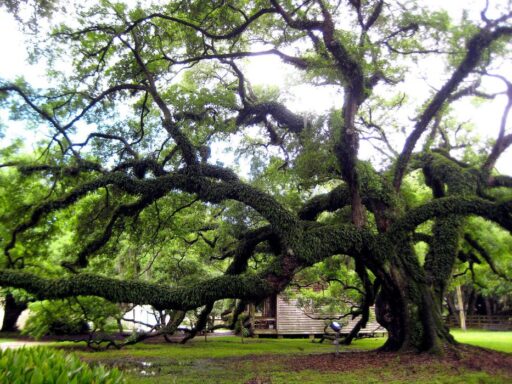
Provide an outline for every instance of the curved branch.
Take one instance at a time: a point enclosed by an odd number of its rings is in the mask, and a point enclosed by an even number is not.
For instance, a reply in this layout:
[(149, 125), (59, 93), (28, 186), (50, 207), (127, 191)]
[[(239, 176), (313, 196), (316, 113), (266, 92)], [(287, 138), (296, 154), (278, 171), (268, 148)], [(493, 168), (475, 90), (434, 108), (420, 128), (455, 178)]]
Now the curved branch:
[(35, 104), (25, 92), (19, 87), (15, 85), (8, 85), (0, 87), (0, 94), (3, 92), (7, 92), (11, 91), (16, 93), (23, 98), (27, 105), (41, 117), (48, 122), (63, 136), (66, 141), (68, 146), (71, 150), (74, 156), (79, 159), (80, 157), (78, 153), (72, 148), (72, 142), (67, 133), (65, 128), (60, 125), (59, 122), (46, 111)]
[(436, 199), (417, 208), (411, 210), (406, 213), (404, 217), (392, 224), (389, 231), (386, 235), (392, 237), (399, 232), (406, 233), (414, 231), (417, 226), (431, 219), (456, 215), (464, 216), (477, 215), (495, 222), (510, 232), (512, 232), (512, 201), (508, 201), (500, 204), (493, 203), (483, 199), (478, 198), (462, 197), (447, 197)]
[(130, 50), (149, 84), (147, 90), (153, 99), (163, 115), (162, 124), (164, 128), (172, 137), (182, 152), (185, 162), (189, 165), (194, 165), (197, 163), (197, 159), (194, 148), (188, 137), (183, 134), (177, 125), (173, 122), (171, 111), (159, 93), (153, 74), (148, 68), (141, 55), (138, 49), (139, 44), (137, 36), (134, 33), (133, 37), (135, 41), (135, 48), (126, 40), (119, 36), (120, 41)]
[(287, 13), (285, 9), (279, 4), (277, 0), (270, 0), (271, 4), (275, 7), (275, 11), (277, 11), (283, 18), (288, 25), (292, 28), (299, 30), (304, 30), (308, 31), (317, 30), (321, 30), (323, 23), (320, 21), (315, 20), (299, 19), (293, 19), (289, 13)]
[(272, 231), (270, 227), (266, 226), (246, 233), (235, 250), (233, 252), (233, 260), (225, 272), (226, 275), (237, 275), (246, 272), (249, 259), (253, 254), (257, 246), (261, 243), (272, 238)]
[(291, 56), (284, 53), (275, 48), (268, 50), (264, 51), (248, 52), (237, 52), (223, 53), (203, 55), (185, 59), (172, 61), (173, 64), (186, 64), (198, 62), (204, 60), (212, 60), (216, 59), (219, 60), (232, 59), (270, 55), (277, 55), (285, 63), (293, 65), (299, 69), (306, 69), (310, 67), (307, 61), (298, 57)]
[(467, 232), (464, 236), (465, 241), (474, 249), (479, 253), (489, 266), (494, 274), (508, 281), (512, 281), (512, 279), (507, 276), (502, 272), (497, 269), (493, 261), (491, 256), (481, 244), (470, 235)]
[(303, 220), (315, 220), (318, 215), (325, 211), (332, 212), (345, 206), (350, 204), (350, 193), (346, 185), (342, 185), (337, 187), (330, 192), (326, 194), (316, 196), (306, 202), (299, 212), (299, 217)]
[(275, 8), (263, 8), (247, 18), (245, 22), (240, 25), (235, 27), (230, 31), (224, 34), (216, 34), (212, 33), (198, 25), (186, 20), (160, 13), (154, 13), (137, 20), (124, 31), (124, 33), (128, 33), (140, 24), (146, 21), (151, 20), (156, 18), (174, 22), (183, 25), (201, 33), (204, 36), (213, 40), (224, 40), (234, 38), (244, 32), (251, 24), (262, 16), (268, 14), (276, 13)]
[(214, 306), (214, 302), (210, 302), (205, 305), (205, 306), (201, 312), (198, 319), (197, 323), (194, 328), (193, 327), (189, 334), (184, 337), (179, 343), (184, 344), (189, 340), (193, 338), (198, 334), (196, 333), (203, 331), (207, 325), (209, 316), (212, 311)]
[(82, 172), (95, 172), (104, 173), (105, 171), (99, 164), (89, 161), (80, 161), (79, 165), (73, 166), (58, 166), (43, 164), (32, 164), (34, 165), (26, 164), (14, 164), (19, 172), (24, 175), (30, 175), (39, 172), (47, 172), (51, 174), (61, 174), (70, 176), (74, 176), (78, 175)]
[(88, 105), (77, 115), (68, 123), (62, 128), (66, 130), (69, 128), (79, 120), (91, 109), (97, 104), (105, 98), (110, 95), (117, 92), (125, 90), (129, 90), (134, 92), (139, 91), (144, 91), (148, 89), (144, 86), (139, 84), (120, 84), (115, 86), (111, 87), (104, 91), (99, 95), (91, 99)]
[(135, 179), (121, 172), (116, 172), (100, 177), (93, 181), (80, 186), (62, 198), (44, 203), (34, 209), (29, 219), (16, 227), (13, 232), (11, 240), (6, 246), (4, 250), (5, 255), (9, 256), (9, 251), (15, 246), (17, 235), (35, 226), (44, 215), (52, 211), (58, 210), (69, 206), (88, 193), (108, 185), (115, 185), (126, 193), (137, 196), (152, 196), (156, 199), (173, 190), (180, 190), (190, 193), (194, 193), (205, 202), (218, 203), (230, 199), (239, 201), (251, 207), (261, 214), (264, 218), (270, 222), (273, 231), (282, 239), (292, 240), (299, 236), (300, 226), (296, 217), (279, 203), (271, 196), (234, 178), (230, 172), (224, 172), (214, 166), (206, 166), (202, 168), (206, 173), (222, 177), (222, 181), (213, 181), (209, 178), (198, 174), (177, 173), (149, 179)]
[[(69, 122), (64, 125), (62, 125), (52, 116), (41, 108), (36, 105), (22, 89), (14, 85), (7, 85), (0, 88), (0, 93), (3, 92), (13, 91), (20, 95), (30, 107), (38, 114), (53, 125), (61, 135), (62, 134), (75, 157), (80, 158), (77, 152), (74, 151), (73, 147), (86, 145), (87, 141), (83, 144), (73, 144), (71, 140), (67, 134), (67, 130), (70, 128), (98, 103), (111, 94), (124, 90), (139, 91), (146, 90), (146, 87), (138, 84), (121, 84), (109, 88), (96, 97), (92, 98), (87, 106)], [(129, 147), (128, 143), (124, 141), (125, 146)], [(95, 136), (103, 137), (99, 133)]]
[[(131, 204), (125, 204), (116, 208), (113, 213), (110, 220), (104, 229), (101, 235), (88, 243), (82, 248), (78, 254), (76, 262), (72, 266), (76, 265), (83, 268), (87, 266), (87, 257), (102, 248), (111, 238), (114, 226), (119, 219), (124, 216), (125, 217), (134, 216), (150, 205), (159, 198), (163, 196), (163, 193), (141, 197), (141, 199)], [(68, 263), (67, 266), (71, 266)]]
[(88, 135), (84, 142), (72, 144), (72, 146), (82, 147), (87, 145), (90, 140), (94, 138), (100, 138), (108, 140), (115, 140), (121, 142), (128, 153), (136, 159), (138, 158), (138, 155), (124, 137), (117, 135), (95, 132)]
[(321, 1), (319, 2), (324, 20), (322, 24), (322, 32), (325, 45), (336, 61), (339, 69), (347, 82), (352, 95), (356, 99), (358, 104), (360, 104), (364, 96), (364, 84), (365, 82), (363, 69), (358, 61), (353, 57), (345, 46), (336, 38), (334, 22), (330, 13), (324, 3)]
[[(316, 196), (305, 203), (298, 213), (299, 217), (303, 220), (315, 220), (320, 213), (325, 212), (333, 212), (348, 205), (352, 202), (349, 189), (347, 185), (343, 184), (335, 188), (328, 193)], [(369, 182), (365, 183), (361, 183), (362, 204), (371, 212), (375, 215), (377, 220), (384, 219), (381, 214), (385, 214), (385, 209), (392, 204), (392, 191), (388, 191), (389, 187), (384, 184), (379, 184)], [(384, 191), (389, 193), (381, 193)]]
[(35, 226), (44, 215), (50, 212), (65, 208), (73, 204), (80, 198), (93, 191), (110, 184), (118, 182), (123, 178), (125, 182), (129, 178), (122, 174), (113, 173), (108, 175), (103, 176), (91, 182), (81, 185), (65, 196), (60, 199), (55, 200), (44, 203), (35, 208), (29, 219), (17, 226), (12, 232), (11, 239), (4, 249), (4, 254), (9, 257), (10, 250), (13, 249), (16, 244), (17, 235)]
[(460, 84), (479, 63), (484, 51), (495, 41), (505, 36), (512, 35), (512, 28), (508, 27), (500, 27), (491, 32), (486, 29), (481, 30), (470, 39), (465, 57), (445, 85), (436, 93), (419, 118), (412, 132), (407, 138), (405, 145), (396, 163), (393, 181), (393, 185), (397, 191), (400, 189), (403, 178), (412, 153), (417, 142), (421, 136), (426, 130), (429, 124), (439, 111), (445, 102)]
[(512, 108), (512, 84), (506, 79), (500, 76), (505, 83), (506, 83), (508, 100), (502, 115), (501, 120), (499, 133), (495, 144), (493, 147), (491, 152), (482, 167), (482, 171), (489, 175), (496, 162), (501, 155), (512, 143), (512, 134), (505, 135), (506, 127), (509, 113)]
[(303, 130), (307, 123), (303, 117), (292, 112), (282, 104), (275, 102), (266, 102), (253, 105), (247, 105), (240, 111), (236, 121), (240, 125), (244, 124), (247, 125), (251, 125), (265, 122), (266, 115), (271, 115), (279, 124), (287, 128), (294, 133), (299, 133)]

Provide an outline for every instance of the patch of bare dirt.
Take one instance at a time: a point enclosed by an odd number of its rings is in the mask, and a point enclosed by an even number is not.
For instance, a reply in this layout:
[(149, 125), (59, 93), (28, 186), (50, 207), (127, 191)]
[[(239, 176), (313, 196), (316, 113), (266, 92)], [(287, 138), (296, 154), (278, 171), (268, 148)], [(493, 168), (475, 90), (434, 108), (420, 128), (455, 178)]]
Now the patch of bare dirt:
[(512, 377), (512, 354), (503, 353), (486, 349), (468, 346), (460, 346), (456, 349), (449, 349), (441, 356), (425, 354), (403, 353), (399, 354), (375, 351), (369, 352), (343, 352), (337, 357), (333, 354), (326, 354), (299, 356), (287, 357), (284, 362), (288, 369), (296, 371), (308, 369), (322, 371), (346, 372), (371, 368), (384, 368), (398, 365), (413, 370), (423, 366), (429, 366), (433, 364), (439, 364), (453, 369), (462, 368), (477, 371), (483, 371), (491, 373), (499, 372)]

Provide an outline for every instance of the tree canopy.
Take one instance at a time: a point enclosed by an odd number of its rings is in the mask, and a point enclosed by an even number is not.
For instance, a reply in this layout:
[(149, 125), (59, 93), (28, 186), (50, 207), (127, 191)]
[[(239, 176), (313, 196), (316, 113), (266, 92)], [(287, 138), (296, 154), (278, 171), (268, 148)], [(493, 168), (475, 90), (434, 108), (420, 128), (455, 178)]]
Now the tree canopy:
[[(298, 272), (340, 254), (348, 258), (362, 286), (362, 326), (372, 305), (376, 306), (377, 320), (389, 331), (384, 350), (435, 350), (453, 341), (441, 317), (441, 303), (457, 260), (463, 260), (465, 249), (483, 247), (467, 230), (469, 216), (478, 216), (508, 231), (512, 230), (511, 177), (496, 173), (495, 163), (512, 142), (507, 119), (512, 103), (512, 84), (498, 69), (510, 57), (512, 5), (506, 0), (492, 8), (487, 1), (476, 19), (465, 12), (460, 21), (450, 19), (446, 12), (429, 10), (416, 1), (357, 0), (339, 1), (313, 0), (300, 1), (256, 0), (143, 2), (136, 4), (103, 0), (70, 8), (66, 20), (34, 43), (33, 59), (48, 63), (48, 86), (37, 90), (22, 80), (0, 82), (0, 103), (11, 111), (11, 118), (27, 122), (27, 128), (48, 133), (36, 154), (26, 155), (12, 146), (3, 152), (5, 175), (12, 183), (3, 203), (3, 267), (0, 271), (0, 285), (25, 289), (39, 299), (56, 299), (82, 295), (98, 296), (117, 303), (152, 304), (156, 309), (182, 311), (201, 308), (206, 316), (216, 301), (228, 298), (254, 303), (287, 287)], [(337, 100), (320, 113), (302, 113), (291, 106), (289, 90), (252, 85), (246, 76), (247, 59), (275, 56), (286, 65), (297, 83), (333, 90)], [(484, 86), (487, 78), (501, 79), (508, 102), (499, 122), (489, 118), (489, 129), (497, 131), (493, 143), (481, 143), (454, 112), (454, 106), (469, 98), (481, 100), (496, 98)], [(433, 63), (425, 81), (432, 89), (418, 96), (410, 79), (423, 63)], [(234, 151), (242, 165), (220, 160), (222, 149)], [(369, 158), (362, 143), (371, 144), (380, 155)], [(35, 191), (14, 198), (30, 182)], [(14, 215), (8, 204), (21, 205)], [(423, 253), (415, 245), (421, 241), (426, 247)]]

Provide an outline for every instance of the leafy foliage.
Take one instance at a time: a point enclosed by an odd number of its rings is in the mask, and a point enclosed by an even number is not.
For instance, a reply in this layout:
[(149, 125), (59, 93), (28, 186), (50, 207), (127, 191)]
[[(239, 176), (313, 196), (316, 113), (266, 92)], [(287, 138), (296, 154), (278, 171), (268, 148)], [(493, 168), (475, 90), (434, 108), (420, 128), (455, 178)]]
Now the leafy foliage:
[(65, 354), (64, 352), (42, 347), (35, 347), (33, 348), (25, 348), (0, 350), (0, 381), (7, 383), (18, 384), (23, 384), (27, 383), (36, 384), (66, 384), (71, 383), (75, 384), (84, 383), (111, 384), (117, 384), (124, 383), (123, 375), (115, 368), (108, 371), (102, 364), (91, 368), (87, 364), (83, 363), (73, 354)]
[(113, 320), (120, 317), (122, 314), (118, 306), (102, 299), (90, 297), (78, 297), (73, 299), (53, 301), (42, 301), (29, 304), (30, 313), (27, 324), (23, 330), (24, 333), (37, 338), (47, 335), (74, 335), (88, 333), (89, 331), (98, 332), (110, 330), (108, 327), (112, 325)]

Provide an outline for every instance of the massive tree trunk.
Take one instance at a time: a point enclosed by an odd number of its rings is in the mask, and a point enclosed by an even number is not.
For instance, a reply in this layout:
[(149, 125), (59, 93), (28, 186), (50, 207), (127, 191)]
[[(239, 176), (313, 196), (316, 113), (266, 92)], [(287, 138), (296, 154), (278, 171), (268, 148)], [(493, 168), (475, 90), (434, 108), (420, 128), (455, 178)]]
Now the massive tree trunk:
[(25, 302), (16, 301), (14, 297), (11, 293), (7, 293), (5, 298), (4, 315), (2, 326), (0, 332), (18, 332), (17, 322), (21, 314), (27, 307), (27, 303)]
[(394, 241), (389, 257), (375, 273), (381, 279), (381, 287), (376, 299), (376, 315), (377, 321), (388, 330), (388, 338), (382, 349), (386, 351), (407, 351), (440, 353), (444, 345), (455, 343), (441, 315), (441, 308), (437, 303), (437, 292), (430, 282), (414, 251), (413, 243), (409, 241), (407, 236), (398, 236)]
[(443, 345), (456, 343), (455, 342), (443, 320), (438, 305), (435, 304), (436, 294), (425, 281), (417, 276), (411, 277), (410, 271), (397, 266), (393, 266), (391, 273), (383, 283), (376, 300), (376, 315), (377, 321), (388, 330), (388, 339), (381, 349), (385, 351), (415, 351), (439, 353)]

